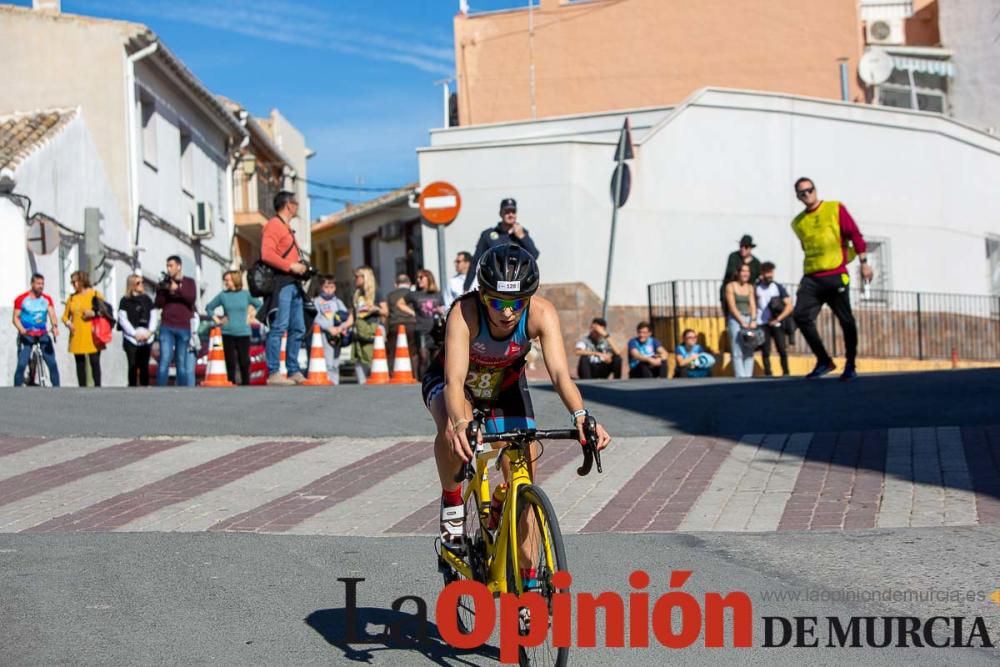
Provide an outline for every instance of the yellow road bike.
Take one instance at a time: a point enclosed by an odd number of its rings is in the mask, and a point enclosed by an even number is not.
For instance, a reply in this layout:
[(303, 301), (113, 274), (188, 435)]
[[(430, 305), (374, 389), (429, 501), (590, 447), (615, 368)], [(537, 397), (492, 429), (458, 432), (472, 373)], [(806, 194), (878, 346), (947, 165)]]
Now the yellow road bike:
[[(531, 464), (544, 453), (543, 440), (578, 440), (577, 429), (549, 430), (523, 429), (484, 435), (480, 444), (476, 444), (482, 428), (482, 415), (475, 413), (466, 433), (474, 449), (474, 462), (464, 465), (459, 477), (464, 484), (463, 495), (465, 506), (465, 542), (460, 549), (438, 547), (438, 564), (446, 585), (463, 578), (484, 584), (493, 594), (535, 592), (546, 598), (551, 618), (553, 594), (566, 590), (554, 588), (551, 579), (553, 574), (568, 568), (563, 540), (556, 514), (546, 494), (532, 479)], [(551, 632), (545, 632), (546, 639), (540, 646), (520, 648), (519, 664), (565, 666), (569, 648), (552, 646)], [(490, 461), (496, 459), (495, 467), (499, 470), (505, 457), (509, 464), (508, 487), (497, 519), (495, 507), (491, 512)], [(584, 428), (588, 442), (583, 447), (584, 463), (576, 470), (580, 476), (588, 475), (593, 465), (602, 473), (600, 454), (597, 449), (596, 420), (588, 416)], [(458, 606), (458, 628), (468, 634), (474, 626), (476, 610), (473, 599), (462, 597)], [(522, 610), (519, 631), (527, 633), (531, 618)], [(534, 575), (526, 582), (521, 576), (521, 568), (534, 568)], [(532, 443), (536, 443), (537, 455), (532, 459)], [(486, 448), (496, 443), (498, 448)]]

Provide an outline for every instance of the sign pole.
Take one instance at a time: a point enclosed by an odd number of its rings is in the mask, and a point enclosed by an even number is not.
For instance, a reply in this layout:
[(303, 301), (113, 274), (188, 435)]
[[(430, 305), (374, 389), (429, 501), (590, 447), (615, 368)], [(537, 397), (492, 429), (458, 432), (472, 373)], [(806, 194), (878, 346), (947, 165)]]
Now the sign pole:
[(613, 261), (614, 256), (618, 210), (623, 205), (628, 193), (622, 192), (627, 166), (624, 161), (634, 158), (629, 121), (626, 117), (622, 127), (614, 158), (616, 165), (613, 177), (612, 196), (613, 210), (612, 215), (608, 259), (602, 311), (602, 316), (606, 321), (609, 305), (610, 291)]
[(623, 175), (623, 168), (624, 160), (619, 156), (615, 173), (613, 196), (613, 207), (608, 259), (602, 311), (602, 318), (607, 319), (613, 261), (615, 245), (616, 229), (619, 205), (620, 201), (621, 182)]
[(447, 285), (446, 264), (445, 252), (444, 225), (438, 225), (436, 230), (437, 240), (437, 247), (439, 274), (439, 285)]

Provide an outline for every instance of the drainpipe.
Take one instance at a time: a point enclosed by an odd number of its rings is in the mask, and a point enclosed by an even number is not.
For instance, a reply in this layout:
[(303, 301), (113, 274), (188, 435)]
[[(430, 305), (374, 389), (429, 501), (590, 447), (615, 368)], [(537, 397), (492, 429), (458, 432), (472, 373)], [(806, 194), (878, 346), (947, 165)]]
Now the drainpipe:
[(127, 131), (126, 144), (129, 163), (128, 168), (128, 217), (127, 224), (134, 224), (135, 228), (131, 237), (131, 249), (135, 268), (139, 267), (138, 248), (138, 238), (139, 224), (138, 215), (139, 205), (138, 182), (139, 177), (138, 168), (137, 126), (136, 115), (135, 63), (152, 54), (158, 49), (159, 42), (153, 43), (126, 58), (126, 105)]
[(844, 102), (849, 102), (849, 80), (848, 75), (849, 69), (848, 60), (842, 57), (839, 61), (839, 66), (841, 90), (841, 100)]
[[(233, 260), (234, 250), (237, 246), (237, 226), (235, 220), (235, 193), (233, 181), (233, 176), (237, 162), (248, 145), (250, 140), (248, 125), (249, 113), (242, 109), (237, 114), (239, 122), (248, 131), (235, 150), (230, 150), (226, 173), (226, 188), (229, 211), (229, 218), (232, 228), (231, 245), (230, 249), (231, 257), (231, 268), (241, 268), (233, 266)], [(240, 257), (241, 263), (244, 258)]]

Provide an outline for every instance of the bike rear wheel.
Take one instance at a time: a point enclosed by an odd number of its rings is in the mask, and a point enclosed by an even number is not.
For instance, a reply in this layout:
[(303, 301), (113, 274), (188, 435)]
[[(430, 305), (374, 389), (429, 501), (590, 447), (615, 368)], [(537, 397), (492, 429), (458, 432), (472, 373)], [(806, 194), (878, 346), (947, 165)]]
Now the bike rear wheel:
[[(478, 509), (478, 502), (475, 494), (471, 494), (466, 503), (465, 512), (465, 559), (473, 573), (475, 582), (485, 583), (485, 544)], [(463, 633), (467, 634), (471, 632), (475, 626), (476, 607), (473, 598), (469, 596), (463, 596), (458, 600), (457, 613), (458, 627)], [(462, 578), (453, 568), (444, 564), (443, 577), (445, 586)]]
[[(541, 488), (533, 485), (526, 485), (519, 488), (516, 508), (518, 541), (525, 544), (529, 555), (530, 563), (524, 563), (521, 550), (518, 557), (520, 567), (535, 567), (537, 586), (528, 590), (539, 594), (547, 600), (549, 619), (552, 613), (552, 598), (555, 593), (566, 591), (554, 589), (551, 579), (556, 571), (567, 571), (567, 563), (563, 541), (556, 514), (549, 500)], [(563, 667), (567, 664), (569, 649), (565, 647), (555, 647), (552, 643), (551, 622), (544, 640), (539, 646), (520, 648), (519, 661), (521, 666)], [(523, 588), (520, 574), (513, 566), (513, 554), (518, 545), (511, 545), (508, 557), (508, 592), (521, 593)]]

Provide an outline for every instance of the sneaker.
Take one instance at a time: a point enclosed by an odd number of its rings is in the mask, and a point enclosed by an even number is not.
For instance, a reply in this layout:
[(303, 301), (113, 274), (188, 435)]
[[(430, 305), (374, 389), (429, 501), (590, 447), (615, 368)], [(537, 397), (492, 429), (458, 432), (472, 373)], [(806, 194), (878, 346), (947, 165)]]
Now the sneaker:
[(827, 362), (818, 362), (814, 369), (809, 373), (807, 374), (806, 378), (817, 378), (832, 372), (836, 369), (836, 365), (831, 361)]
[(445, 506), (442, 501), (440, 512), (440, 531), (442, 546), (453, 551), (459, 551), (463, 549), (464, 545), (464, 537), (465, 505)]
[(297, 385), (302, 384), (306, 381), (306, 377), (300, 372), (294, 372), (296, 373), (289, 374), (288, 378), (292, 383)]
[(276, 373), (277, 374), (270, 375), (267, 380), (267, 385), (272, 386), (291, 386), (297, 383), (293, 380)]
[(858, 374), (857, 375), (856, 367), (852, 364), (847, 364), (840, 378), (840, 382), (848, 382), (856, 378)]

